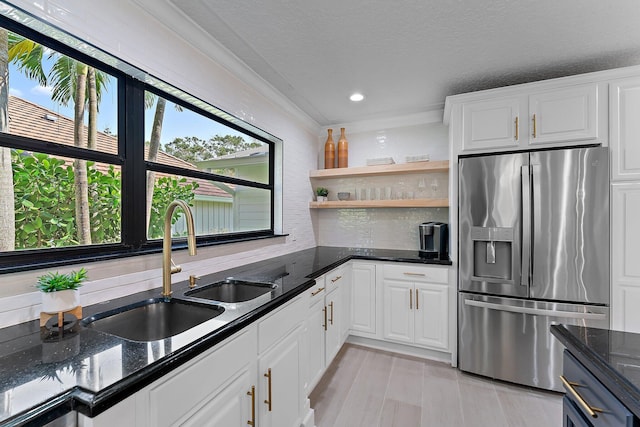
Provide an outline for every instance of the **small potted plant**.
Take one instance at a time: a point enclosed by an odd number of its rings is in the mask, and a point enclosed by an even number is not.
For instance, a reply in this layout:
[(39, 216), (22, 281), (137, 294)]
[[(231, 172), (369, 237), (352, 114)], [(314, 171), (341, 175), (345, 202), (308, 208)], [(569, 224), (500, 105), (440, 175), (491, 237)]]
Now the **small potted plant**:
[(319, 202), (323, 202), (327, 201), (328, 191), (328, 189), (323, 187), (317, 187), (316, 189), (317, 201)]
[(87, 278), (87, 271), (82, 267), (79, 271), (75, 271), (65, 274), (51, 272), (39, 277), (36, 286), (42, 293), (42, 306), (41, 311), (45, 313), (56, 313), (68, 311), (80, 305), (80, 294), (78, 289)]

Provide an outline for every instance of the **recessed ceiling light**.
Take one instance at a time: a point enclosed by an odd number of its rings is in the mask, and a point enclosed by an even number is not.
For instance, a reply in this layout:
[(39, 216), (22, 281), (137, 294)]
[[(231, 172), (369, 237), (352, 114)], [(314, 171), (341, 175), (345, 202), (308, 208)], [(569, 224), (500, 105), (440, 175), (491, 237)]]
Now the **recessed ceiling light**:
[(364, 99), (364, 95), (363, 95), (360, 93), (353, 93), (349, 98), (351, 101), (356, 102), (362, 101)]

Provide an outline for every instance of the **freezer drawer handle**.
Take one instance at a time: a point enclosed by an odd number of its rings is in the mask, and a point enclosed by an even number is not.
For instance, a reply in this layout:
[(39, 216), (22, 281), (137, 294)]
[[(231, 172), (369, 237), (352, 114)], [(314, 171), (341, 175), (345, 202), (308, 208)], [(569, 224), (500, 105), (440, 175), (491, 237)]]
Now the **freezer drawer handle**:
[(560, 379), (567, 390), (574, 398), (592, 418), (597, 418), (598, 416), (597, 412), (604, 412), (602, 409), (589, 405), (584, 399), (577, 391), (574, 387), (579, 387), (583, 385), (574, 382), (570, 382), (562, 375), (560, 375)]
[(517, 307), (485, 302), (483, 301), (465, 300), (465, 305), (477, 307), (524, 314), (538, 315), (562, 318), (591, 319), (595, 319), (602, 320), (606, 319), (606, 314), (602, 313), (586, 313), (550, 310), (521, 307)]

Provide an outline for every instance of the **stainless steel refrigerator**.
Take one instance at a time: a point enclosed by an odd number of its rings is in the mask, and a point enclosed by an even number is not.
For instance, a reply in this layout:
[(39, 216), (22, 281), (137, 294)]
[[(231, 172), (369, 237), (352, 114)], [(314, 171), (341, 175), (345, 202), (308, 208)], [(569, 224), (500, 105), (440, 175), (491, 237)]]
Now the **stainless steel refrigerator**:
[(607, 147), (588, 147), (463, 158), (459, 160), (459, 229), (458, 314), (459, 366), (461, 370), (499, 379), (540, 388), (561, 391), (562, 345), (550, 335), (549, 328), (553, 322), (607, 328), (609, 323), (609, 160)]

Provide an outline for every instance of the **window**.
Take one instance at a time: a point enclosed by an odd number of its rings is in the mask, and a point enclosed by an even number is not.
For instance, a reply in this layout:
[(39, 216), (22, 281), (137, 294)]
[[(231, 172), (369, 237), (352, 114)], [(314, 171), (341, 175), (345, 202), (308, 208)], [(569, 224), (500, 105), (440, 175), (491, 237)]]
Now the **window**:
[[(173, 199), (182, 198), (192, 206), (199, 245), (273, 236), (279, 187), (276, 182), (280, 175), (276, 160), (281, 141), (271, 135), (163, 82), (15, 9), (0, 9), (0, 49), (9, 53), (6, 68), (8, 83), (0, 81), (0, 272), (16, 271), (27, 267), (60, 265), (65, 263), (139, 254), (160, 249), (166, 207)], [(183, 215), (178, 209), (172, 221), (172, 235), (186, 235)]]

